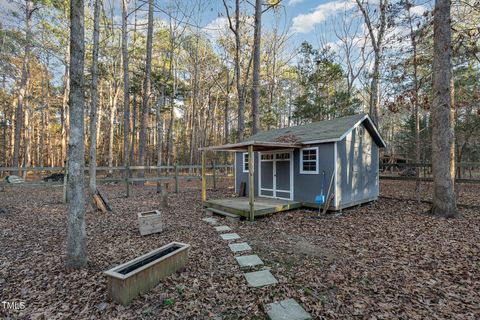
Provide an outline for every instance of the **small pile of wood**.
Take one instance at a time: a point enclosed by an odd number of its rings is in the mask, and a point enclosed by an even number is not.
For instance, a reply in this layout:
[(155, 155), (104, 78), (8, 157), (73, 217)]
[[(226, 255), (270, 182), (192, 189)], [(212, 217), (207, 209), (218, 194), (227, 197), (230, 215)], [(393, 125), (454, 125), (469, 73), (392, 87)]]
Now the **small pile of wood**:
[(95, 206), (100, 210), (105, 213), (106, 212), (111, 212), (112, 210), (106, 197), (97, 189), (95, 194), (93, 196), (93, 201)]

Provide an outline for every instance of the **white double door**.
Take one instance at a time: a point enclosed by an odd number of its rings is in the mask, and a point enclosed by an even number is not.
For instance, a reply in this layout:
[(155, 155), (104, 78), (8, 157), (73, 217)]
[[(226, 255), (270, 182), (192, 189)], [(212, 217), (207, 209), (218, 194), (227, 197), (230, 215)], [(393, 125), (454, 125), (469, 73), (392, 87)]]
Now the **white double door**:
[(259, 162), (259, 184), (260, 196), (274, 198), (289, 200), (293, 200), (293, 151), (283, 151), (281, 152), (263, 152), (259, 154), (260, 161)]

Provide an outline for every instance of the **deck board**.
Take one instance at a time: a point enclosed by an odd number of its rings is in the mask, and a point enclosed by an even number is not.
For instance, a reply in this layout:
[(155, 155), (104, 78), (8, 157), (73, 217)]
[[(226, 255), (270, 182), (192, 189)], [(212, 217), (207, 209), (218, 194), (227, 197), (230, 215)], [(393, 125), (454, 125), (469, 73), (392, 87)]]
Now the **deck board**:
[[(256, 197), (254, 209), (255, 211), (255, 216), (260, 216), (278, 212), (300, 208), (302, 206), (301, 202), (260, 197)], [(241, 216), (248, 217), (249, 211), (250, 213), (249, 201), (247, 197), (239, 197), (235, 198), (215, 199), (205, 201), (205, 207), (209, 207), (221, 210)]]

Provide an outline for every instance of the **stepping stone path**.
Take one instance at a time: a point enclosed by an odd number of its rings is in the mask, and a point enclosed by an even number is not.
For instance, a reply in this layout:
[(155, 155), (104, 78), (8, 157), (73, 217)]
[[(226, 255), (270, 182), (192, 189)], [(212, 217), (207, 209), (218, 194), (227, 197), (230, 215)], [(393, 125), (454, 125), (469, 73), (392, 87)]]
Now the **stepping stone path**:
[(274, 276), (267, 270), (262, 270), (260, 271), (250, 272), (244, 274), (246, 278), (247, 282), (250, 287), (260, 287), (278, 283), (278, 282)]
[(215, 225), (217, 224), (217, 219), (210, 217), (206, 217), (208, 218), (203, 218), (202, 220), (210, 224)]
[(220, 236), (221, 236), (223, 240), (233, 240), (240, 239), (240, 236), (238, 234), (234, 233), (229, 233), (225, 234), (221, 234)]
[(287, 299), (282, 301), (275, 303), (268, 304), (265, 309), (268, 315), (271, 320), (307, 320), (312, 319), (309, 313), (308, 313), (293, 299)]
[[(309, 313), (308, 313), (293, 299), (287, 299), (282, 301), (265, 305), (265, 310), (271, 320), (308, 320), (312, 319)], [(277, 280), (268, 269), (259, 271), (244, 273), (247, 282), (250, 287), (260, 287), (277, 284)], [(241, 267), (254, 267), (264, 265), (263, 261), (256, 255), (235, 256), (235, 258), (240, 266)], [(229, 244), (230, 249), (235, 253), (247, 251), (251, 251), (252, 249), (247, 242)], [(223, 240), (234, 240), (241, 239), (239, 235), (235, 233), (224, 233), (220, 235)], [(222, 225), (214, 227), (217, 232), (223, 232), (233, 230), (228, 226)], [(202, 220), (212, 225), (217, 225), (217, 219), (210, 217), (202, 218)]]
[(235, 253), (241, 252), (244, 251), (248, 251), (252, 250), (248, 243), (244, 242), (240, 243), (237, 243), (229, 244), (230, 249)]
[(214, 227), (216, 231), (221, 232), (225, 231), (229, 231), (232, 229), (228, 226), (223, 225), (221, 226)]
[(242, 267), (251, 267), (255, 266), (262, 265), (264, 264), (262, 260), (256, 255), (246, 255), (248, 256), (243, 256), (235, 257), (241, 268)]

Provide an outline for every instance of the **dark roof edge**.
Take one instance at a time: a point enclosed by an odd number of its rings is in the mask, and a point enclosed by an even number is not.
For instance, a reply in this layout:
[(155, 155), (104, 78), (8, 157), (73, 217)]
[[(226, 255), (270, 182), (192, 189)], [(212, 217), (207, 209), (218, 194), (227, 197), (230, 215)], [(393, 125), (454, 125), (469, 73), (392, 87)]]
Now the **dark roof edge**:
[(369, 130), (370, 133), (377, 144), (380, 148), (385, 148), (387, 147), (386, 143), (381, 135), (378, 130), (378, 129), (369, 116), (370, 115), (366, 115), (366, 117), (362, 122), (366, 120), (368, 120), (368, 126), (366, 126), (367, 130)]

